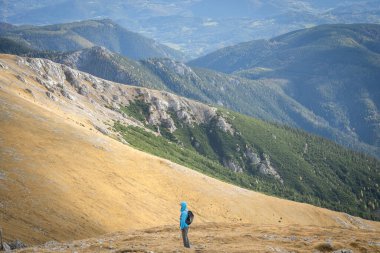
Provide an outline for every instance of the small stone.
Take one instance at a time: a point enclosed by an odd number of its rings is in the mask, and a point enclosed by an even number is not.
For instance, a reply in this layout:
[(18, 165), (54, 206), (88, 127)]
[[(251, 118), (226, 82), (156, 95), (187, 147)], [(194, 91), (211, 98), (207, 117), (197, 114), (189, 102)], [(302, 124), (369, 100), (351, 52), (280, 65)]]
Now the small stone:
[(20, 75), (17, 75), (16, 78), (22, 82), (26, 83), (24, 82), (26, 82), (25, 78)]
[(10, 247), (7, 243), (3, 243), (2, 246), (2, 250), (6, 252), (11, 252), (11, 248)]
[(332, 252), (334, 253), (353, 253), (353, 251), (349, 249), (340, 249), (338, 250)]
[(47, 91), (46, 94), (48, 98), (56, 102), (57, 101), (58, 101), (57, 97), (54, 96), (51, 92)]
[(8, 66), (4, 63), (0, 62), (0, 68), (7, 69), (8, 69)]
[(98, 126), (94, 126), (96, 127), (94, 128), (105, 135), (108, 135), (109, 133), (107, 129), (102, 128)]
[(88, 90), (86, 86), (85, 85), (81, 85), (78, 89), (78, 93), (81, 95), (86, 96), (88, 96)]
[(65, 97), (71, 100), (74, 100), (73, 96), (66, 91), (65, 89), (61, 89), (61, 94)]
[(14, 241), (10, 243), (9, 244), (9, 248), (10, 246), (11, 250), (24, 248), (27, 247), (24, 243), (18, 240), (16, 240)]

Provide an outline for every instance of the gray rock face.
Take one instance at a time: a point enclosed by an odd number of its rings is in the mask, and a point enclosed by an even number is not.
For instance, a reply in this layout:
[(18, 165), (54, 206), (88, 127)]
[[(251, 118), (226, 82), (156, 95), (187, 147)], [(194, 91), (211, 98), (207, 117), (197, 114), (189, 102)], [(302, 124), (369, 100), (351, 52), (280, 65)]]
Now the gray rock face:
[(275, 169), (271, 166), (270, 159), (269, 155), (268, 155), (264, 153), (263, 155), (264, 159), (261, 162), (258, 168), (260, 173), (265, 174), (263, 175), (268, 175), (273, 177), (280, 181), (282, 184), (283, 182), (283, 180)]
[(94, 126), (96, 130), (97, 130), (105, 135), (108, 135), (109, 133), (109, 131), (108, 130), (98, 126)]
[(9, 243), (9, 246), (11, 250), (24, 248), (28, 246), (26, 245), (22, 242), (18, 240), (16, 240), (14, 241)]
[(247, 151), (246, 149), (245, 154), (250, 161), (253, 166), (257, 165), (261, 162), (260, 157), (249, 148), (247, 148)]
[(70, 100), (74, 100), (74, 98), (66, 89), (62, 88), (60, 92), (61, 92), (62, 96), (63, 96), (69, 99)]
[(226, 119), (220, 116), (218, 118), (217, 125), (221, 130), (227, 133), (227, 132), (231, 134), (232, 135), (234, 134), (234, 130), (230, 124), (226, 121)]
[(88, 96), (88, 90), (86, 86), (87, 85), (81, 84), (80, 72), (76, 71), (66, 67), (65, 69), (64, 67), (64, 73), (66, 77), (66, 80), (74, 87), (78, 94), (85, 96)]
[(305, 142), (303, 150), (303, 154), (306, 154), (308, 150), (308, 144), (306, 143)]
[[(149, 105), (149, 114), (146, 123), (167, 128), (170, 132), (174, 132), (177, 128), (173, 114), (180, 120), (180, 124), (194, 125), (207, 124), (212, 120), (217, 119), (217, 125), (221, 130), (230, 134), (234, 134), (234, 130), (224, 117), (216, 114), (217, 109), (170, 93), (142, 88), (116, 84), (73, 69), (65, 65), (58, 64), (46, 59), (38, 59), (17, 57), (17, 64), (29, 67), (34, 73), (33, 77), (46, 89), (44, 93), (50, 100), (71, 105), (75, 108), (83, 108), (86, 103), (92, 104), (97, 112), (84, 112), (91, 115), (92, 119), (91, 122), (97, 122), (96, 125), (102, 129), (106, 128), (101, 119), (106, 117), (114, 121), (119, 121), (127, 125), (131, 124), (137, 126), (144, 127), (144, 125), (129, 117), (119, 110), (121, 105), (128, 105), (132, 101), (138, 99)], [(164, 60), (165, 67), (170, 68), (179, 75), (190, 75), (194, 74), (190, 68), (183, 64), (169, 60)], [(242, 171), (236, 163), (232, 162), (228, 165), (235, 171)], [(108, 135), (111, 132), (102, 130), (101, 132)], [(42, 90), (32, 90), (36, 94)]]
[(152, 59), (147, 61), (150, 62), (148, 63), (155, 65), (156, 68), (163, 69), (167, 69), (182, 77), (185, 77), (189, 79), (200, 79), (198, 76), (190, 67), (183, 63), (170, 59)]
[(11, 252), (11, 248), (8, 244), (4, 242), (2, 245), (2, 250), (6, 252)]
[(224, 166), (228, 168), (237, 173), (239, 173), (243, 172), (243, 168), (238, 165), (239, 164), (234, 161), (230, 160), (224, 160), (223, 163)]
[(47, 91), (46, 94), (48, 98), (56, 102), (57, 100), (58, 102), (58, 98), (54, 96), (51, 92)]
[(53, 92), (54, 92), (54, 87), (56, 86), (56, 82), (49, 77), (47, 76), (43, 79), (39, 77), (36, 77), (36, 81), (45, 87), (48, 91)]
[(22, 82), (25, 83), (26, 83), (26, 78), (25, 80), (24, 76), (18, 75), (15, 77)]

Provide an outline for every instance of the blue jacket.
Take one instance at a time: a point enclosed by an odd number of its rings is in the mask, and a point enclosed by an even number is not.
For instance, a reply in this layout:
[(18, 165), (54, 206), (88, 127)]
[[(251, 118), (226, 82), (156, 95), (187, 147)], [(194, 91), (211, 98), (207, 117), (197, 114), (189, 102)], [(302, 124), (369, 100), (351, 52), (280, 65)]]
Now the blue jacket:
[(180, 228), (181, 230), (188, 227), (189, 225), (185, 224), (187, 223), (185, 222), (188, 215), (187, 205), (185, 201), (181, 202), (181, 208), (180, 212), (181, 210), (180, 221)]

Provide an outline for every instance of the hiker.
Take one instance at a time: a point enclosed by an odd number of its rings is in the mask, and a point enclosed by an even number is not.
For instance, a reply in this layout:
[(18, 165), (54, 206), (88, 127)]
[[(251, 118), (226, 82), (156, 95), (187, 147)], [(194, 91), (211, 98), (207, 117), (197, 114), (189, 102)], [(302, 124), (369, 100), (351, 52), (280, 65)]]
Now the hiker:
[(182, 234), (183, 241), (184, 247), (189, 248), (190, 248), (190, 243), (188, 238), (188, 234), (189, 226), (186, 222), (186, 220), (188, 216), (188, 211), (186, 202), (183, 201), (179, 204), (181, 205), (180, 226), (180, 227)]

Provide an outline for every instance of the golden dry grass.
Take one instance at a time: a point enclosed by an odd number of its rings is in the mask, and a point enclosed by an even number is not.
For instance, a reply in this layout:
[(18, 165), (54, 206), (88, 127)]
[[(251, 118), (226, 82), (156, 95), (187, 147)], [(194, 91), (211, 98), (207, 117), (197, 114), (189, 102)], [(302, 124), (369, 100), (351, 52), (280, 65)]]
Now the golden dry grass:
[[(285, 200), (246, 190), (217, 180), (171, 162), (136, 150), (96, 131), (85, 119), (61, 110), (52, 104), (41, 102), (36, 95), (24, 91), (28, 87), (18, 81), (14, 74), (25, 71), (14, 64), (14, 57), (1, 56), (2, 61), (7, 62), (11, 70), (0, 70), (0, 225), (4, 231), (6, 240), (19, 239), (29, 244), (41, 243), (51, 240), (61, 241), (88, 238), (117, 231), (125, 231), (107, 237), (115, 240), (115, 251), (135, 245), (146, 244), (141, 250), (153, 250), (157, 252), (170, 252), (176, 249), (181, 250), (177, 227), (180, 201), (185, 199), (196, 215), (196, 223), (191, 232), (192, 240), (198, 248), (192, 249), (198, 252), (238, 252), (269, 251), (272, 244), (299, 252), (317, 249), (330, 237), (344, 246), (366, 250), (378, 250), (380, 224), (305, 204)], [(102, 251), (97, 239), (89, 239), (93, 244), (81, 250), (85, 252)], [(306, 243), (299, 238), (314, 236), (319, 238)], [(288, 237), (293, 235), (297, 237), (295, 241)], [(153, 230), (132, 231), (138, 229), (149, 229)], [(38, 85), (30, 81), (29, 86)]]

